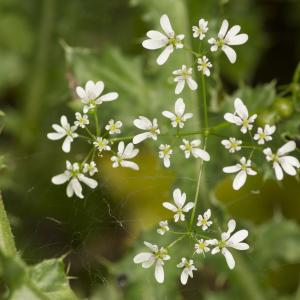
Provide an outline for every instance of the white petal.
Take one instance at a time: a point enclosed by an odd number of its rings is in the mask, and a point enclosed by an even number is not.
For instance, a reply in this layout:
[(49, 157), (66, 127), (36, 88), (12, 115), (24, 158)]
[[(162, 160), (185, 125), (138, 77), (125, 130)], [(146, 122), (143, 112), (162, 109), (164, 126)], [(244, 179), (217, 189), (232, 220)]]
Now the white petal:
[(72, 180), (71, 178), (70, 184), (71, 184), (74, 191), (76, 195), (77, 196), (82, 199), (83, 198), (84, 198), (82, 194), (82, 187), (79, 181), (77, 180), (79, 179), (74, 178)]
[(185, 285), (186, 285), (188, 278), (188, 269), (185, 268), (182, 272), (181, 274), (181, 278), (180, 279), (182, 284)]
[(230, 269), (234, 269), (235, 265), (235, 261), (232, 255), (228, 249), (224, 248), (222, 250), (222, 254), (223, 254), (226, 260), (227, 264), (229, 268)]
[(93, 189), (97, 187), (98, 183), (97, 181), (91, 178), (85, 176), (81, 174), (78, 176), (80, 181), (84, 183), (88, 186)]
[(133, 261), (135, 261), (133, 262), (137, 264), (142, 263), (149, 260), (153, 255), (152, 253), (147, 252), (143, 252), (138, 254), (134, 257)]
[(185, 193), (181, 193), (180, 189), (178, 188), (173, 191), (173, 197), (174, 201), (177, 206), (177, 207), (182, 208), (186, 200), (186, 195)]
[(275, 162), (274, 161), (273, 166), (277, 180), (279, 180), (279, 181), (283, 179), (283, 172), (280, 165), (277, 163), (279, 162)]
[(228, 29), (228, 25), (229, 25), (227, 20), (225, 20), (227, 19), (223, 20), (220, 30), (218, 34), (218, 36), (221, 40), (222, 39), (224, 38), (226, 33)]
[(284, 156), (280, 158), (283, 159), (288, 163), (297, 168), (300, 168), (300, 163), (298, 159), (292, 156)]
[(223, 168), (223, 172), (226, 173), (235, 173), (241, 170), (240, 164), (239, 166), (237, 163), (237, 165), (225, 167)]
[(52, 178), (51, 180), (53, 184), (58, 185), (63, 184), (69, 180), (69, 176), (68, 176), (64, 173), (57, 175), (53, 177)]
[(189, 78), (188, 77), (187, 82), (188, 85), (191, 90), (196, 90), (198, 87), (198, 85), (196, 81), (191, 78)]
[(154, 50), (159, 49), (163, 47), (167, 44), (167, 41), (165, 40), (159, 40), (151, 39), (147, 39), (142, 42), (142, 46), (145, 48), (150, 50)]
[(296, 148), (296, 143), (294, 141), (290, 141), (288, 142), (278, 149), (277, 153), (280, 157), (281, 156), (287, 153), (294, 151)]
[(208, 211), (204, 212), (204, 217), (207, 221), (211, 216), (211, 210), (209, 209), (206, 210)]
[(177, 207), (172, 204), (168, 202), (164, 202), (162, 205), (164, 206), (162, 207), (166, 207), (165, 208), (174, 212), (177, 212)]
[(236, 243), (238, 244), (234, 244), (230, 245), (230, 247), (238, 250), (247, 250), (249, 249), (249, 245), (246, 243)]
[(169, 157), (164, 157), (163, 162), (165, 167), (168, 168), (170, 167), (170, 161)]
[(248, 235), (248, 231), (244, 229), (242, 230), (240, 230), (235, 233), (229, 238), (228, 243), (230, 243), (234, 244), (239, 243), (245, 239), (246, 239)]
[(71, 182), (68, 183), (70, 184), (68, 184), (66, 189), (66, 193), (69, 198), (73, 196), (74, 192), (74, 190)]
[(235, 50), (234, 50), (230, 47), (226, 45), (223, 45), (222, 47), (222, 51), (224, 52), (231, 63), (235, 63), (236, 61), (236, 54)]
[(177, 117), (171, 112), (169, 111), (164, 111), (163, 110), (162, 115), (167, 118), (172, 120), (173, 119)]
[(65, 153), (69, 153), (71, 148), (71, 144), (73, 140), (70, 136), (67, 136), (64, 141), (62, 145), (62, 149)]
[(185, 108), (185, 104), (182, 98), (180, 98), (176, 100), (175, 105), (175, 114), (181, 116), (184, 114)]
[(91, 99), (96, 98), (97, 95), (95, 94), (94, 89), (95, 85), (93, 81), (91, 80), (90, 80), (86, 83), (85, 88), (85, 89), (87, 97)]
[(118, 96), (118, 93), (114, 92), (109, 92), (111, 93), (108, 93), (102, 96), (96, 100), (97, 105), (98, 104), (102, 102), (111, 101), (112, 101), (118, 98), (119, 94)]
[(236, 113), (243, 119), (249, 118), (248, 117), (248, 110), (246, 106), (245, 106), (243, 102), (240, 98), (236, 98), (234, 102), (234, 105)]
[(225, 37), (226, 43), (228, 43), (232, 38), (238, 34), (241, 28), (239, 25), (235, 25), (229, 29)]
[(48, 139), (53, 140), (58, 140), (62, 138), (67, 134), (65, 133), (48, 133), (47, 136)]
[(120, 162), (120, 164), (122, 167), (126, 167), (131, 169), (136, 170), (138, 171), (139, 169), (139, 167), (136, 163), (129, 161), (124, 160)]
[(185, 85), (185, 81), (183, 80), (182, 80), (178, 81), (178, 82), (175, 89), (175, 94), (180, 94), (183, 90)]
[(284, 171), (288, 174), (292, 176), (295, 176), (297, 173), (296, 169), (283, 158), (279, 158), (279, 162)]
[(240, 125), (241, 121), (240, 118), (231, 113), (227, 113), (224, 115), (224, 119), (228, 122), (235, 124)]
[(154, 30), (149, 30), (151, 31), (148, 31), (146, 35), (151, 39), (157, 40), (160, 41), (164, 41), (166, 43), (168, 42), (168, 38), (165, 35), (158, 31)]
[(163, 283), (164, 279), (164, 271), (162, 263), (160, 260), (157, 260), (155, 268), (155, 277), (158, 283)]
[(118, 153), (122, 153), (123, 154), (125, 146), (124, 142), (122, 140), (120, 143), (119, 141), (118, 148)]
[(168, 45), (159, 56), (156, 61), (158, 65), (162, 65), (166, 62), (170, 55), (173, 51), (174, 49), (173, 45)]
[(160, 24), (165, 33), (169, 36), (169, 37), (174, 35), (174, 32), (172, 27), (170, 23), (169, 17), (165, 14), (161, 16), (160, 20)]
[(185, 212), (187, 212), (191, 210), (194, 206), (194, 203), (193, 202), (189, 202), (183, 207), (182, 211)]
[(235, 177), (233, 183), (233, 189), (235, 190), (239, 190), (245, 183), (247, 178), (247, 174), (246, 171), (243, 170), (239, 172)]
[(82, 98), (86, 98), (86, 94), (84, 89), (82, 87), (78, 86), (76, 88), (76, 92), (79, 97)]
[(205, 161), (209, 161), (210, 160), (210, 156), (209, 153), (204, 150), (197, 148), (196, 150), (195, 147), (192, 151), (193, 156), (197, 158), (200, 158)]
[(69, 128), (70, 126), (66, 117), (66, 116), (63, 115), (63, 117), (62, 115), (60, 121), (63, 128)]
[(98, 81), (95, 85), (94, 88), (94, 92), (96, 95), (96, 97), (99, 97), (103, 91), (104, 89), (104, 83), (102, 81)]
[(135, 136), (134, 136), (133, 140), (133, 144), (136, 144), (140, 143), (146, 139), (150, 137), (151, 137), (151, 133), (149, 132), (145, 132), (140, 134), (139, 134)]
[(248, 35), (246, 34), (240, 34), (235, 36), (226, 43), (229, 45), (241, 45), (247, 42), (248, 38)]

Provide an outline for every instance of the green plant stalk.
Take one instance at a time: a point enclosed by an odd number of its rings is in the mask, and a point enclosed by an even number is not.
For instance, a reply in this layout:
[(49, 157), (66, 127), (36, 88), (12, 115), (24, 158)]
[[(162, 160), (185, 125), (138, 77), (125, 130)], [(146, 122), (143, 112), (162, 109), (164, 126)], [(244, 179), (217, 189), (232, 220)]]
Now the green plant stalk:
[(9, 222), (4, 206), (2, 196), (0, 191), (0, 250), (4, 255), (9, 256), (13, 256), (17, 254), (17, 251), (15, 245), (14, 239)]
[(97, 107), (94, 109), (94, 114), (96, 126), (96, 132), (97, 136), (100, 136), (101, 132), (99, 124), (98, 114)]

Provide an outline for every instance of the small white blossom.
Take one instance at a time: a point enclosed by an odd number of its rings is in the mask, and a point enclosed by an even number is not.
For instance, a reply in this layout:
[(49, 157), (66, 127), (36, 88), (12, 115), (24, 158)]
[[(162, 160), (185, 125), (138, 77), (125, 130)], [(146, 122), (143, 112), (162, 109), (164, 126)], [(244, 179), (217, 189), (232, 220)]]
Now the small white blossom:
[(237, 139), (233, 137), (231, 137), (227, 140), (225, 139), (221, 141), (222, 145), (224, 145), (225, 148), (229, 150), (230, 153), (233, 153), (241, 150), (242, 141)]
[(133, 260), (135, 264), (139, 264), (141, 263), (143, 268), (150, 268), (155, 262), (155, 278), (158, 283), (163, 283), (164, 281), (164, 268), (163, 270), (164, 262), (165, 260), (169, 260), (170, 258), (166, 249), (162, 247), (159, 250), (158, 246), (147, 242), (143, 243), (152, 251), (150, 252), (143, 252), (136, 255)]
[(174, 221), (177, 222), (180, 220), (183, 221), (185, 220), (185, 216), (184, 213), (186, 213), (191, 210), (194, 206), (194, 204), (193, 202), (189, 202), (185, 205), (184, 205), (186, 201), (186, 195), (183, 191), (183, 194), (179, 188), (176, 188), (173, 192), (173, 198), (175, 205), (169, 202), (164, 202), (163, 205), (166, 209), (170, 210), (175, 213), (174, 217)]
[(210, 240), (207, 240), (201, 239), (199, 240), (198, 240), (194, 247), (195, 247), (195, 252), (198, 254), (204, 254), (210, 251), (210, 247), (209, 249), (210, 244)]
[(97, 174), (98, 170), (95, 162), (93, 161), (92, 160), (89, 164), (87, 163), (84, 164), (83, 169), (83, 173), (89, 173), (90, 176), (93, 176), (96, 172)]
[(202, 73), (208, 77), (209, 77), (211, 73), (210, 72), (210, 67), (211, 69), (213, 65), (212, 64), (206, 56), (201, 57), (203, 58), (198, 58), (197, 62), (198, 66), (197, 67), (198, 71), (202, 72)]
[(159, 158), (163, 159), (164, 166), (167, 168), (171, 167), (170, 166), (170, 157), (173, 153), (173, 151), (170, 145), (165, 144), (161, 144), (159, 147)]
[(188, 86), (191, 90), (195, 90), (198, 88), (198, 84), (196, 82), (192, 77), (192, 73), (193, 69), (191, 68), (187, 68), (186, 65), (182, 65), (181, 69), (180, 69), (173, 71), (173, 75), (175, 75), (174, 81), (178, 83), (177, 84), (175, 90), (175, 94), (180, 94), (183, 90), (185, 86), (185, 84), (186, 82)]
[(135, 163), (129, 160), (137, 156), (137, 155), (139, 151), (138, 149), (134, 149), (134, 144), (132, 143), (127, 144), (126, 147), (123, 141), (120, 141), (118, 145), (118, 151), (116, 156), (112, 156), (111, 159), (113, 163), (113, 168), (120, 167), (118, 166), (130, 168), (134, 170), (139, 170), (139, 166)]
[(257, 130), (257, 132), (254, 136), (254, 140), (258, 141), (258, 144), (263, 145), (261, 144), (265, 144), (264, 143), (272, 140), (272, 136), (270, 135), (274, 134), (275, 130), (276, 130), (276, 126), (275, 125), (271, 126), (267, 124), (266, 124), (264, 128), (259, 127)]
[(199, 21), (199, 26), (194, 26), (192, 27), (193, 33), (193, 37), (196, 38), (200, 38), (198, 39), (203, 40), (205, 36), (205, 34), (208, 30), (208, 21), (204, 20), (206, 19), (201, 18)]
[(282, 180), (284, 176), (284, 175), (283, 171), (289, 175), (294, 176), (297, 174), (297, 169), (300, 168), (300, 164), (298, 159), (292, 156), (286, 155), (286, 154), (295, 150), (296, 148), (296, 144), (294, 141), (290, 141), (288, 142), (278, 149), (276, 153), (272, 153), (272, 150), (269, 148), (264, 149), (264, 154), (266, 155), (266, 159), (271, 162), (273, 162), (273, 166), (277, 180)]
[(235, 112), (234, 114), (230, 113), (226, 113), (224, 116), (224, 119), (229, 122), (237, 125), (238, 126), (242, 126), (241, 128), (241, 132), (245, 134), (248, 130), (252, 130), (253, 126), (252, 124), (258, 116), (255, 114), (249, 117), (248, 109), (247, 108), (244, 104), (242, 100), (238, 98), (236, 98), (234, 102)]
[(210, 160), (210, 156), (207, 151), (204, 150), (199, 148), (201, 141), (198, 139), (196, 139), (192, 141), (191, 142), (185, 139), (183, 139), (183, 143), (185, 144), (180, 145), (180, 149), (183, 150), (187, 159), (189, 158), (191, 154), (196, 158), (200, 158), (205, 161), (209, 161)]
[(79, 97), (84, 105), (83, 110), (84, 113), (87, 113), (88, 111), (93, 109), (98, 105), (102, 104), (103, 102), (112, 101), (118, 98), (118, 93), (114, 92), (111, 92), (101, 96), (102, 93), (104, 89), (104, 84), (101, 80), (95, 83), (91, 80), (90, 80), (86, 83), (85, 88), (79, 87), (81, 86), (76, 87), (76, 92)]
[(111, 135), (116, 134), (120, 134), (121, 132), (120, 128), (124, 125), (123, 124), (121, 121), (117, 121), (115, 122), (112, 118), (105, 127), (106, 130), (109, 131), (110, 136)]
[(157, 228), (157, 232), (161, 235), (163, 235), (168, 231), (169, 231), (168, 221), (164, 220), (166, 221), (160, 221), (159, 224), (160, 228), (158, 230)]
[(160, 24), (164, 32), (164, 33), (155, 30), (151, 30), (147, 32), (147, 37), (150, 39), (144, 40), (142, 44), (144, 48), (151, 50), (159, 49), (161, 48), (165, 48), (162, 52), (157, 59), (157, 64), (162, 65), (166, 62), (172, 52), (176, 49), (183, 48), (182, 40), (184, 39), (184, 34), (176, 35), (170, 23), (168, 16), (164, 14), (160, 19)]
[(76, 121), (74, 122), (74, 126), (75, 125), (79, 127), (84, 128), (89, 124), (89, 120), (87, 115), (86, 114), (82, 115), (80, 114), (82, 113), (77, 112), (75, 113)]
[(47, 135), (48, 139), (53, 140), (58, 140), (64, 138), (65, 138), (63, 143), (62, 146), (62, 150), (67, 153), (69, 153), (71, 148), (71, 143), (73, 142), (74, 138), (78, 137), (78, 134), (74, 132), (77, 130), (77, 126), (70, 126), (70, 125), (66, 117), (67, 116), (61, 116), (60, 123), (61, 121), (61, 125), (55, 124), (52, 125), (52, 128), (57, 132), (49, 133)]
[(82, 187), (80, 183), (81, 182), (85, 183), (88, 186), (93, 189), (95, 189), (96, 188), (98, 184), (96, 180), (90, 178), (85, 176), (81, 171), (78, 163), (74, 163), (72, 164), (68, 161), (66, 161), (66, 169), (64, 173), (57, 175), (52, 178), (52, 183), (56, 185), (60, 185), (69, 182), (67, 186), (66, 193), (68, 197), (72, 197), (75, 192), (76, 197), (83, 198), (85, 197), (82, 194)]
[(178, 268), (183, 268), (183, 270), (181, 274), (181, 283), (184, 285), (186, 285), (188, 278), (189, 277), (193, 278), (193, 271), (196, 271), (197, 269), (194, 265), (194, 264), (193, 260), (188, 260), (184, 257), (180, 260), (182, 261), (178, 264), (177, 265)]
[(203, 217), (202, 215), (198, 215), (198, 219), (197, 226), (203, 227), (202, 228), (202, 230), (206, 231), (213, 223), (213, 222), (209, 220), (211, 216), (211, 211), (209, 208), (208, 210), (204, 212)]
[(248, 231), (246, 230), (240, 230), (236, 232), (232, 235), (236, 227), (236, 223), (235, 220), (230, 220), (228, 223), (228, 231), (221, 234), (221, 240), (219, 241), (215, 239), (211, 240), (211, 244), (216, 246), (216, 247), (212, 249), (211, 253), (214, 255), (221, 252), (224, 256), (226, 260), (227, 264), (230, 269), (234, 269), (235, 265), (235, 261), (231, 253), (228, 249), (229, 248), (233, 248), (239, 250), (245, 250), (249, 249), (249, 245), (247, 243), (241, 242), (246, 239), (248, 235)]
[(182, 98), (180, 98), (176, 100), (175, 105), (175, 113), (168, 111), (163, 111), (162, 114), (165, 117), (171, 120), (171, 124), (174, 128), (175, 127), (179, 126), (179, 128), (183, 128), (184, 127), (184, 123), (189, 119), (192, 118), (193, 114), (191, 113), (184, 113), (185, 111), (185, 104)]
[(109, 145), (109, 141), (106, 139), (101, 137), (97, 137), (96, 139), (97, 140), (93, 142), (94, 146), (97, 148), (100, 153), (103, 151), (110, 151), (111, 149), (111, 147)]
[(251, 166), (251, 160), (247, 160), (245, 159), (247, 158), (243, 157), (240, 159), (240, 163), (237, 164), (233, 166), (224, 167), (223, 170), (224, 173), (237, 173), (237, 174), (234, 179), (233, 184), (233, 189), (235, 190), (239, 190), (245, 183), (248, 175), (254, 176), (258, 173), (252, 169)]
[(133, 123), (136, 127), (142, 130), (145, 130), (146, 132), (136, 135), (133, 139), (133, 143), (136, 144), (140, 143), (146, 139), (148, 138), (152, 138), (153, 140), (157, 140), (157, 135), (161, 134), (160, 133), (160, 131), (158, 127), (157, 119), (153, 119), (152, 123), (148, 118), (147, 118), (143, 116), (139, 116), (139, 118), (134, 120)]
[(235, 63), (236, 61), (236, 52), (229, 46), (240, 45), (246, 43), (248, 39), (248, 35), (246, 34), (237, 34), (240, 32), (241, 28), (238, 24), (234, 26), (228, 30), (229, 25), (227, 20), (223, 20), (217, 39), (213, 38), (208, 39), (208, 43), (212, 45), (210, 49), (212, 52), (216, 51), (220, 48), (226, 55), (231, 63)]

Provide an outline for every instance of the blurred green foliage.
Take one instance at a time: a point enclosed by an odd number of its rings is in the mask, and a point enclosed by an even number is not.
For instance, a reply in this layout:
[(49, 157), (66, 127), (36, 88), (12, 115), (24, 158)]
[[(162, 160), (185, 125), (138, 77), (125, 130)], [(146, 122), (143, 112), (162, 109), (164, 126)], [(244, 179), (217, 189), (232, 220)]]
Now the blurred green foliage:
[[(0, 122), (1, 143), (0, 162), (0, 186), (5, 196), (5, 202), (20, 254), (16, 256), (0, 252), (1, 295), (3, 283), (12, 291), (10, 299), (76, 299), (69, 287), (67, 274), (75, 277), (70, 283), (78, 298), (101, 299), (203, 299), (207, 300), (240, 299), (299, 299), (299, 260), (299, 182), (288, 178), (280, 186), (272, 180), (272, 169), (261, 178), (253, 178), (242, 191), (236, 192), (231, 190), (231, 181), (220, 172), (225, 163), (231, 164), (235, 157), (230, 158), (221, 151), (214, 153), (217, 157), (205, 170), (205, 179), (202, 189), (209, 192), (216, 214), (221, 211), (240, 220), (250, 231), (251, 251), (244, 257), (235, 253), (238, 267), (232, 272), (228, 271), (222, 257), (207, 257), (195, 279), (184, 288), (180, 287), (178, 279), (179, 271), (166, 266), (166, 284), (157, 286), (153, 278), (153, 270), (144, 270), (132, 263), (132, 256), (141, 249), (143, 240), (159, 240), (153, 227), (160, 219), (170, 217), (160, 208), (160, 203), (169, 198), (171, 187), (176, 183), (192, 198), (195, 184), (195, 165), (174, 154), (174, 171), (166, 171), (160, 167), (155, 148), (150, 145), (143, 149), (140, 163), (142, 170), (140, 175), (111, 169), (109, 161), (104, 158), (99, 165), (100, 188), (88, 194), (86, 200), (66, 199), (64, 187), (53, 187), (50, 182), (51, 175), (61, 173), (66, 155), (58, 152), (57, 144), (46, 141), (46, 133), (62, 113), (71, 116), (78, 105), (74, 92), (75, 86), (89, 80), (104, 80), (106, 88), (120, 92), (119, 100), (103, 107), (102, 119), (119, 118), (126, 124), (124, 134), (129, 134), (133, 119), (142, 113), (155, 118), (164, 109), (171, 109), (175, 100), (171, 73), (183, 63), (192, 64), (192, 59), (186, 51), (178, 51), (163, 68), (158, 68), (155, 62), (156, 53), (145, 52), (140, 45), (146, 31), (157, 26), (161, 13), (168, 13), (176, 30), (188, 33), (200, 16), (208, 19), (212, 33), (216, 33), (223, 18), (228, 18), (231, 24), (240, 24), (250, 37), (246, 46), (238, 48), (238, 63), (230, 65), (221, 54), (213, 79), (209, 80), (210, 118), (212, 126), (223, 121), (223, 112), (232, 111), (232, 98), (239, 96), (243, 99), (251, 111), (259, 114), (258, 124), (274, 123), (282, 133), (282, 140), (295, 139), (299, 146), (300, 116), (300, 65), (296, 66), (300, 58), (299, 21), (300, 5), (297, 1), (179, 0), (112, 0), (108, 1), (0, 0), (0, 97), (1, 101)], [(188, 109), (196, 114), (197, 94), (185, 91), (183, 95)], [(80, 144), (74, 147), (75, 159), (81, 159), (86, 149)], [(208, 148), (220, 150), (219, 141), (211, 137)], [(171, 254), (175, 261), (186, 252), (184, 247)], [(186, 42), (197, 48), (196, 41), (187, 35)], [(196, 119), (188, 125), (191, 129), (201, 121)], [(161, 130), (166, 129), (169, 123), (161, 121)], [(66, 273), (62, 258), (70, 268)], [(227, 221), (221, 219), (219, 226), (223, 227)], [(231, 135), (238, 133), (231, 126)], [(222, 134), (229, 135), (227, 127)]]

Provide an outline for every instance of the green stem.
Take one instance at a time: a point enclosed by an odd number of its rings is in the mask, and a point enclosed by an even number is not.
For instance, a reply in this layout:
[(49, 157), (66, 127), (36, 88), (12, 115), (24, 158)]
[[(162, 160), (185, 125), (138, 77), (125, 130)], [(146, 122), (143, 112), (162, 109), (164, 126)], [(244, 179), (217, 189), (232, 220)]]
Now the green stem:
[(205, 129), (208, 129), (208, 120), (207, 103), (206, 91), (205, 80), (205, 76), (202, 72), (201, 80), (202, 90), (203, 105), (204, 115), (204, 119)]
[(9, 222), (4, 206), (1, 194), (0, 192), (0, 250), (4, 255), (9, 256), (13, 256), (17, 254), (17, 252), (13, 236)]
[(178, 242), (183, 239), (186, 235), (183, 235), (168, 245), (167, 248), (168, 249), (172, 247)]
[(94, 112), (95, 121), (96, 125), (96, 132), (97, 136), (100, 136), (101, 132), (99, 124), (97, 109), (97, 107), (95, 107)]

